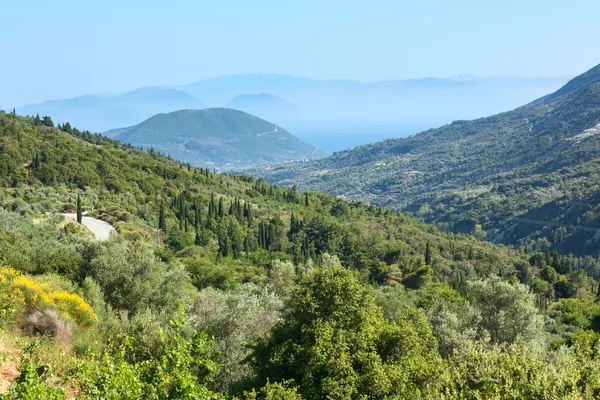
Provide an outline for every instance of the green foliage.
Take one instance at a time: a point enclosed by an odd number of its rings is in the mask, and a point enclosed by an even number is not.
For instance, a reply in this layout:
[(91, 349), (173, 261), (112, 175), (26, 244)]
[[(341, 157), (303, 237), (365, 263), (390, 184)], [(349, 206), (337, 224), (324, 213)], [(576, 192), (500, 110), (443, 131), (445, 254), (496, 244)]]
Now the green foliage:
[(237, 288), (235, 292), (227, 292), (209, 288), (201, 291), (191, 312), (191, 316), (196, 329), (206, 329), (208, 334), (216, 339), (215, 348), (218, 354), (217, 361), (221, 366), (217, 372), (211, 387), (220, 391), (235, 393), (252, 383), (254, 376), (248, 364), (241, 363), (249, 354), (248, 344), (252, 343), (266, 335), (280, 318), (283, 302), (274, 294), (250, 284), (245, 284)]
[(216, 363), (209, 358), (212, 342), (203, 330), (189, 336), (185, 332), (186, 320), (181, 315), (169, 322), (169, 330), (159, 336), (156, 351), (140, 359), (135, 359), (132, 354), (140, 354), (144, 349), (136, 349), (136, 345), (129, 336), (120, 337), (118, 343), (96, 359), (79, 366), (77, 373), (83, 381), (83, 398), (94, 398), (135, 399), (139, 398), (156, 399), (221, 399), (222, 397), (210, 391), (203, 385), (208, 381), (216, 369)]
[(0, 395), (0, 399), (39, 400), (37, 399), (60, 400), (66, 399), (64, 391), (53, 387), (47, 382), (51, 375), (51, 371), (47, 365), (42, 365), (36, 366), (27, 357), (21, 360), (20, 374), (15, 383), (10, 388), (7, 395)]
[(593, 329), (596, 331), (600, 331), (600, 305), (590, 298), (584, 297), (585, 298), (567, 299), (562, 299), (553, 307), (552, 312), (554, 319), (563, 323), (574, 326), (578, 328), (586, 330)]
[[(58, 289), (79, 293), (94, 309), (98, 321), (73, 328), (72, 353), (58, 358), (31, 361), (31, 368), (48, 365), (56, 378), (36, 377), (26, 367), (21, 371), (28, 380), (19, 387), (23, 393), (77, 387), (81, 398), (219, 398), (226, 396), (253, 398), (428, 398), (598, 398), (598, 366), (597, 303), (600, 261), (592, 256), (577, 257), (549, 251), (553, 243), (544, 237), (524, 244), (518, 252), (465, 235), (445, 232), (405, 215), (320, 193), (300, 193), (297, 187), (281, 188), (250, 177), (219, 174), (175, 161), (152, 150), (144, 151), (62, 125), (58, 130), (38, 119), (0, 113), (0, 240), (0, 266), (6, 264)], [(116, 226), (119, 235), (104, 243), (96, 241), (79, 226), (51, 213), (76, 212), (77, 204)], [(18, 332), (20, 312), (9, 307), (15, 302), (0, 290), (0, 308), (6, 332)], [(476, 223), (481, 223), (480, 237), (499, 234), (488, 228), (494, 221), (478, 221), (470, 212), (460, 212), (465, 232), (473, 232)], [(419, 206), (423, 218), (437, 218), (446, 206), (434, 198)], [(479, 188), (454, 205), (476, 201)], [(414, 173), (411, 182), (426, 182), (428, 175)], [(585, 221), (595, 221), (593, 209)], [(503, 201), (512, 213), (511, 199)]]
[(86, 276), (90, 276), (102, 288), (106, 301), (114, 308), (118, 310), (127, 310), (133, 313), (146, 308), (176, 311), (180, 304), (189, 304), (193, 292), (189, 278), (181, 266), (170, 266), (160, 261), (148, 246), (140, 244), (130, 246), (125, 243), (115, 240), (96, 245), (96, 254), (89, 264), (84, 272)]
[(526, 286), (518, 284), (514, 285), (492, 278), (485, 281), (478, 281), (470, 282), (468, 288), (469, 298), (479, 311), (481, 316), (481, 320), (478, 327), (480, 337), (484, 338), (488, 336), (492, 343), (506, 343), (510, 344), (520, 341), (528, 342), (540, 337), (542, 333), (543, 321), (535, 305), (535, 298)]
[(322, 268), (302, 279), (293, 298), (288, 305), (289, 311), (282, 322), (275, 327), (270, 337), (259, 341), (254, 348), (250, 361), (258, 376), (259, 382), (266, 383), (268, 378), (276, 382), (292, 380), (298, 384), (300, 393), (306, 399), (329, 398), (351, 398), (413, 395), (429, 388), (428, 378), (437, 372), (440, 360), (436, 350), (436, 342), (422, 314), (416, 311), (405, 314), (398, 325), (387, 323), (370, 290), (363, 286), (354, 274), (338, 266)]
[(245, 400), (302, 400), (302, 396), (298, 392), (297, 388), (293, 386), (290, 382), (274, 383), (266, 382), (268, 383), (257, 391), (254, 389), (250, 392), (245, 393)]

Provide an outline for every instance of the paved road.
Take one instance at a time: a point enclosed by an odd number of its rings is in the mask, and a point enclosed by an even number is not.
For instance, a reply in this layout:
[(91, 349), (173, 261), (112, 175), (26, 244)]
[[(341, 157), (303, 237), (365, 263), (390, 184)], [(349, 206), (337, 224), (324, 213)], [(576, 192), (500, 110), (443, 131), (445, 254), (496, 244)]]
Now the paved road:
[[(82, 224), (88, 228), (95, 236), (97, 240), (101, 241), (108, 240), (111, 232), (116, 232), (115, 228), (108, 223), (104, 221), (96, 219), (91, 217), (83, 216), (82, 220)], [(76, 214), (61, 214), (66, 218), (76, 220)]]

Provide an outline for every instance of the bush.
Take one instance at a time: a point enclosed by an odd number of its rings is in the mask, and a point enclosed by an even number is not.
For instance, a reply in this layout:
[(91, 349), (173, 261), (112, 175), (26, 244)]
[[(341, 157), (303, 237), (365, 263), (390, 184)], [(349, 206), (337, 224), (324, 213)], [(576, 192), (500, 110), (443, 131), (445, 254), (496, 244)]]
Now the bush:
[(29, 313), (51, 309), (55, 309), (60, 312), (62, 317), (68, 320), (72, 319), (79, 325), (83, 326), (88, 325), (97, 319), (93, 310), (79, 295), (62, 290), (56, 291), (49, 284), (40, 282), (34, 279), (21, 274), (19, 271), (9, 267), (4, 267), (0, 269), (0, 289), (2, 289), (2, 295), (0, 295), (0, 310), (5, 310), (4, 312), (8, 314), (13, 313), (22, 308)]
[[(51, 387), (45, 380), (47, 373), (47, 369), (43, 368), (35, 368), (30, 361), (24, 358), (21, 363), (20, 374), (16, 382), (10, 388), (7, 395), (0, 397), (3, 399), (10, 399), (35, 400), (39, 399), (50, 400), (65, 400), (65, 394), (63, 390)], [(43, 371), (40, 375), (38, 370)]]
[(36, 310), (27, 316), (26, 325), (26, 329), (28, 333), (33, 335), (38, 334), (50, 336), (55, 338), (61, 342), (66, 342), (71, 338), (72, 334), (71, 328), (67, 322), (61, 318), (55, 310), (48, 310), (40, 311)]
[(245, 393), (245, 400), (302, 400), (302, 396), (298, 392), (297, 387), (294, 387), (290, 381), (286, 381), (281, 383), (268, 383), (257, 391), (253, 390)]
[(176, 312), (180, 304), (186, 306), (191, 303), (194, 290), (184, 269), (177, 265), (171, 266), (164, 263), (155, 256), (151, 247), (146, 245), (138, 244), (131, 246), (116, 240), (112, 240), (97, 244), (95, 257), (91, 261), (87, 275), (92, 278), (102, 289), (106, 300), (115, 310), (125, 310), (131, 313), (135, 313), (146, 308), (157, 309), (162, 309), (166, 312)]
[(282, 301), (273, 293), (269, 293), (266, 289), (262, 290), (251, 284), (243, 284), (234, 292), (230, 291), (226, 292), (210, 288), (201, 291), (192, 312), (195, 327), (199, 330), (207, 329), (208, 334), (216, 339), (215, 348), (219, 355), (217, 360), (222, 366), (217, 372), (213, 388), (223, 391), (234, 392), (250, 380), (253, 376), (249, 365), (240, 363), (246, 358), (250, 352), (247, 345), (266, 335), (279, 319), (283, 305)]
[(62, 212), (65, 213), (75, 213), (76, 211), (76, 205), (71, 203), (62, 203), (60, 207)]

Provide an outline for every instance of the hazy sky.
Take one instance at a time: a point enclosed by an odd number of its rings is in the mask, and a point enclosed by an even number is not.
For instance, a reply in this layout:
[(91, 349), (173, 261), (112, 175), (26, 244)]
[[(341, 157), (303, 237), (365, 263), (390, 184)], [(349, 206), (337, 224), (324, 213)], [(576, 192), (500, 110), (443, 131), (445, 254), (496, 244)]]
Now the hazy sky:
[(102, 92), (120, 92), (148, 85), (188, 83), (212, 76), (252, 72), (271, 72), (318, 78), (349, 78), (367, 81), (387, 79), (466, 74), (482, 75), (559, 76), (576, 75), (600, 62), (600, 1), (596, 0), (451, 0), (377, 0), (363, 1), (341, 0), (241, 0), (237, 1), (219, 0), (118, 0), (87, 1), (77, 0), (1, 0), (0, 36), (2, 40), (2, 58), (0, 62), (0, 109), (47, 99)]

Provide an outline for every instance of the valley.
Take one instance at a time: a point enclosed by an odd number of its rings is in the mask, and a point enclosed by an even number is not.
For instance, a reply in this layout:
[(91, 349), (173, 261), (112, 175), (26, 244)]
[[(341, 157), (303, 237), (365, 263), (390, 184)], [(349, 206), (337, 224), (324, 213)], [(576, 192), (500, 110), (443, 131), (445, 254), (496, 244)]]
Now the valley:
[(3, 57), (0, 72), (0, 400), (595, 400), (600, 398), (600, 70), (596, 54), (598, 2), (396, 2), (303, 1), (299, 2), (105, 2), (6, 2), (2, 6)]
[(269, 181), (285, 185), (298, 185), (301, 190), (318, 190), (407, 212), (455, 232), (473, 233), (476, 225), (482, 225), (488, 239), (500, 243), (542, 249), (547, 244), (562, 251), (596, 255), (600, 245), (593, 237), (600, 224), (597, 189), (600, 182), (598, 171), (599, 144), (596, 127), (600, 118), (600, 67), (596, 67), (571, 81), (557, 92), (512, 111), (470, 121), (458, 121), (405, 138), (393, 139), (340, 152), (320, 160), (247, 170), (251, 174), (263, 177)]

